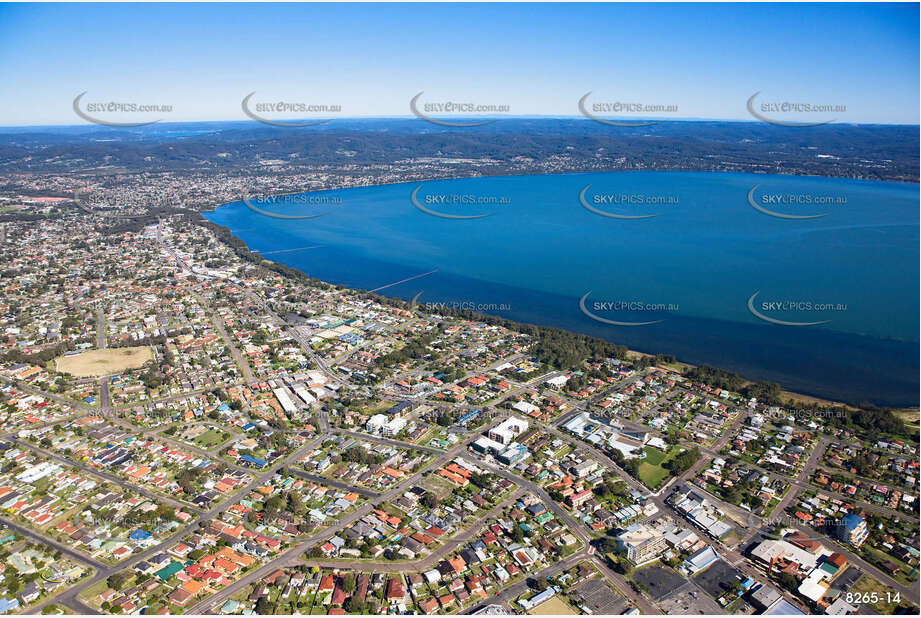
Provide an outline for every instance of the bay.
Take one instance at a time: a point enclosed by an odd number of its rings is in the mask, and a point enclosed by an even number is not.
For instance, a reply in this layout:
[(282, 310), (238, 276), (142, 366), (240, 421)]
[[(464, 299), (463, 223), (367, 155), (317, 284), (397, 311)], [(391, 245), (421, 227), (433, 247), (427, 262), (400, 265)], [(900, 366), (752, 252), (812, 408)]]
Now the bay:
[[(329, 282), (426, 303), (450, 303), (513, 319), (595, 335), (646, 352), (672, 354), (686, 363), (718, 365), (752, 379), (776, 380), (789, 390), (850, 402), (871, 402), (881, 405), (918, 405), (918, 350), (919, 208), (917, 185), (843, 179), (727, 173), (649, 172), (606, 173), (487, 177), (374, 186), (230, 203), (205, 216), (226, 227), (265, 257)], [(268, 217), (321, 215), (306, 220)]]

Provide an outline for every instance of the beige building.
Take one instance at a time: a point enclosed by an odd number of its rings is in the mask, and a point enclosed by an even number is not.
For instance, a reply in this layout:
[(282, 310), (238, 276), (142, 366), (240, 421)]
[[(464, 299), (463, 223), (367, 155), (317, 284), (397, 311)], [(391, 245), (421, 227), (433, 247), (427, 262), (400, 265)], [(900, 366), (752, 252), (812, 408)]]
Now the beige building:
[(666, 537), (656, 529), (644, 524), (633, 524), (617, 537), (618, 547), (626, 552), (628, 560), (636, 566), (642, 565), (655, 560), (667, 549)]

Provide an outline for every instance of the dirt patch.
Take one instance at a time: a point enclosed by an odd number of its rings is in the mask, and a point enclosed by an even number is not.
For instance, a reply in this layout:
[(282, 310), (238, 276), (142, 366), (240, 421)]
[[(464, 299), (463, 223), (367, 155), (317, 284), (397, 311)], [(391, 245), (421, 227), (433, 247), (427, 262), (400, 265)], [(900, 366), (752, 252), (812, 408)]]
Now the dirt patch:
[(562, 600), (557, 596), (556, 596), (533, 608), (527, 612), (530, 615), (572, 615), (577, 613)]
[(919, 409), (915, 408), (916, 409), (902, 409), (894, 410), (893, 413), (899, 419), (908, 424), (915, 426), (921, 424), (921, 413), (919, 413)]
[(153, 358), (152, 348), (146, 347), (126, 347), (91, 351), (58, 357), (55, 361), (55, 367), (57, 371), (70, 374), (79, 377), (95, 377), (113, 374), (140, 367)]

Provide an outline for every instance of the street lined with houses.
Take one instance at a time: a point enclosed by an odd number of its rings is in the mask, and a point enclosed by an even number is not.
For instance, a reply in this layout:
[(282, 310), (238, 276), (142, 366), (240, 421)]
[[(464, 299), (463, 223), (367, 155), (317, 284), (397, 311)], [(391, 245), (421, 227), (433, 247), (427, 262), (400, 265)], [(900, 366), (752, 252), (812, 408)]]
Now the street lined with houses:
[[(856, 587), (884, 586), (907, 604), (917, 604), (915, 558), (906, 533), (919, 522), (910, 508), (917, 450), (891, 434), (872, 443), (825, 419), (709, 384), (689, 371), (610, 347), (563, 368), (534, 355), (539, 336), (473, 319), (460, 318), (290, 279), (245, 263), (207, 230), (164, 220), (141, 229), (135, 261), (159, 286), (139, 286), (128, 279), (58, 318), (73, 343), (70, 366), (86, 351), (111, 353), (105, 364), (149, 352), (149, 361), (80, 376), (27, 362), (0, 364), (0, 388), (11, 423), (0, 438), (6, 463), (0, 485), (6, 528), (94, 570), (55, 594), (23, 597), (24, 612), (37, 613), (54, 604), (85, 613), (150, 611), (179, 613), (306, 612), (375, 609), (387, 612), (468, 613), (496, 605), (516, 614), (554, 600), (577, 612), (595, 606), (644, 613), (767, 611), (777, 607), (807, 612), (843, 607), (848, 597), (834, 582)], [(873, 473), (863, 459), (873, 456), (883, 474), (878, 483), (859, 476)], [(371, 596), (343, 591), (357, 577)], [(888, 545), (887, 551), (867, 549), (870, 536)], [(296, 594), (278, 583), (297, 581)]]

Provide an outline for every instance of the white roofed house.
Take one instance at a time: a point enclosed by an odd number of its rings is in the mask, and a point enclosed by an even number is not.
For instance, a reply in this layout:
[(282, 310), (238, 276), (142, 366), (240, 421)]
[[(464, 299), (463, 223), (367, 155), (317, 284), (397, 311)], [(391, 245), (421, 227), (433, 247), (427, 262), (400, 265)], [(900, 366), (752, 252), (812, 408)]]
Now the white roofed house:
[(569, 379), (569, 377), (564, 375), (560, 375), (548, 379), (544, 381), (545, 385), (554, 390), (560, 390), (566, 383)]
[(441, 573), (436, 569), (432, 569), (427, 571), (423, 574), (428, 584), (438, 583), (441, 579)]
[(529, 402), (524, 401), (520, 401), (512, 406), (512, 408), (524, 414), (530, 414), (539, 411), (539, 407)]

